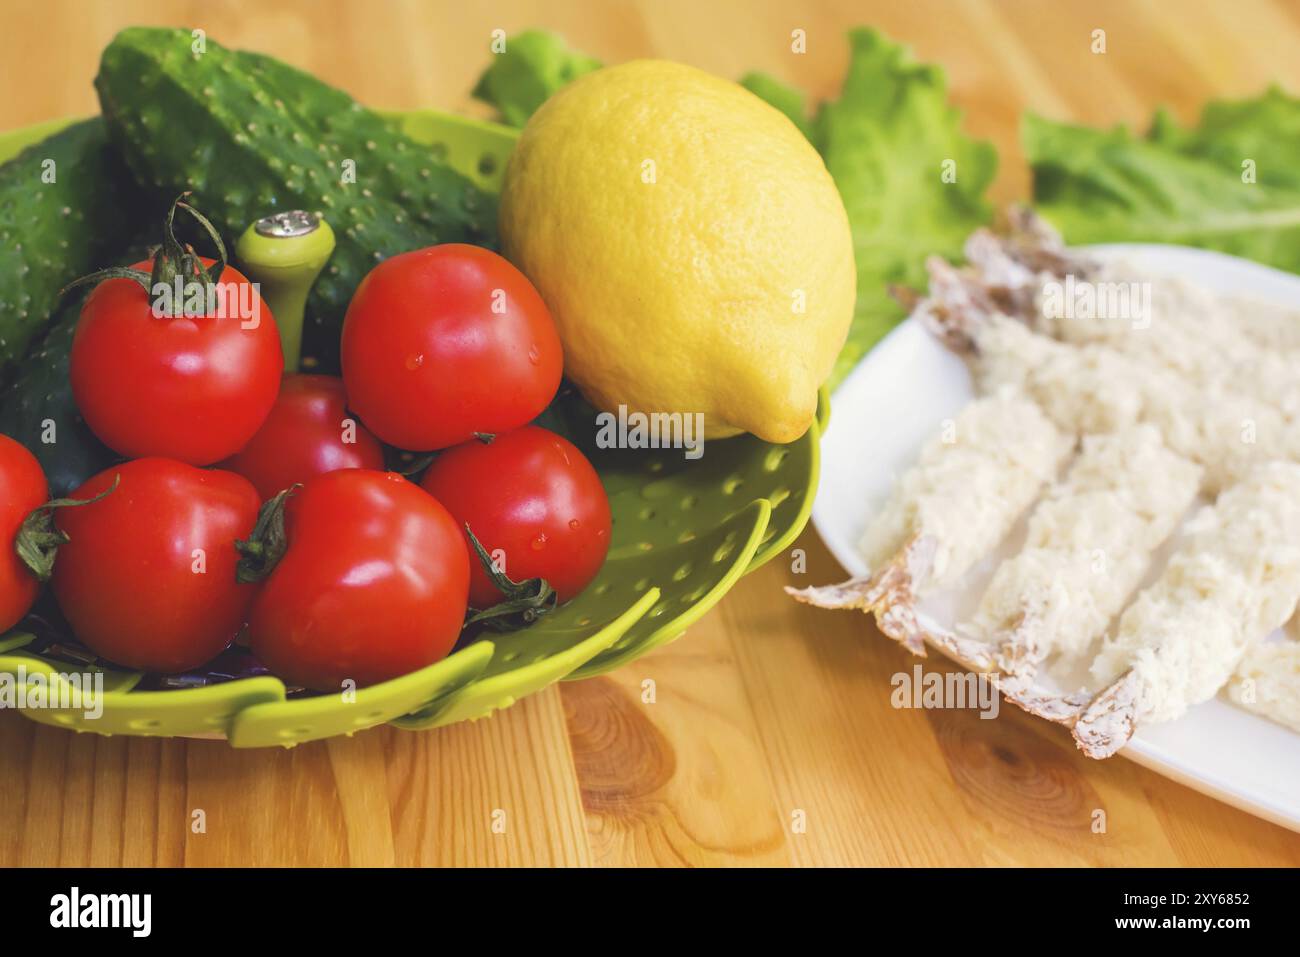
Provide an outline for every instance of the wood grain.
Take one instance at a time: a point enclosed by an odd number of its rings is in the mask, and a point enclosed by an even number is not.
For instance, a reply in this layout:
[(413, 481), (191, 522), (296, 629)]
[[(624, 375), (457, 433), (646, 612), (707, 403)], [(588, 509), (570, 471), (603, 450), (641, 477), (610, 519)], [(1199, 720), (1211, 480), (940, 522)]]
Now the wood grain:
[[(386, 728), (289, 750), (235, 751), (218, 742), (109, 739), (57, 731), (0, 713), (0, 865), (810, 865), (889, 864), (1300, 865), (1300, 838), (1117, 759), (1099, 765), (1078, 755), (1066, 734), (1009, 709), (990, 722), (972, 712), (897, 710), (890, 705), (891, 675), (916, 663), (854, 615), (820, 613), (785, 599), (781, 586), (833, 580), (841, 571), (810, 530), (796, 543), (807, 555), (807, 572), (794, 574), (787, 556), (748, 577), (685, 638), (606, 677), (549, 689), (493, 719), (415, 735)], [(100, 50), (120, 27), (134, 23), (199, 26), (223, 43), (271, 52), (383, 107), (435, 106), (484, 113), (468, 93), (487, 60), (490, 30), (547, 26), (609, 62), (647, 55), (675, 58), (732, 77), (760, 67), (822, 98), (835, 93), (846, 63), (845, 29), (866, 22), (912, 44), (920, 57), (944, 65), (969, 131), (996, 142), (1002, 160), (994, 194), (1000, 201), (1025, 196), (1030, 185), (1017, 138), (1024, 110), (1096, 124), (1144, 124), (1158, 104), (1190, 120), (1208, 98), (1251, 94), (1272, 82), (1300, 90), (1300, 5), (1279, 0), (1066, 2), (958, 0), (783, 2), (776, 0), (561, 0), (480, 4), (394, 0), (350, 2), (3, 0), (0, 73), (12, 95), (0, 102), (0, 129), (97, 108), (91, 83)], [(807, 31), (808, 53), (790, 52), (790, 30)], [(1092, 30), (1106, 30), (1107, 53), (1090, 53)]]

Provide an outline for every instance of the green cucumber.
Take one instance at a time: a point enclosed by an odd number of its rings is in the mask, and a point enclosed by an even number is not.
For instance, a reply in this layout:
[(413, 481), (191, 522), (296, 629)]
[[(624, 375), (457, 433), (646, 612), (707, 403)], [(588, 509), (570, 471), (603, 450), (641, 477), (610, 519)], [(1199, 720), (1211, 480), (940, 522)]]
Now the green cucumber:
[[(8, 385), (0, 393), (0, 432), (17, 440), (34, 454), (46, 475), (52, 497), (66, 497), (89, 478), (123, 458), (99, 441), (84, 421), (73, 398), (70, 375), (70, 352), (81, 309), (91, 290), (85, 287), (72, 291), (60, 301), (43, 336), (35, 339)], [(128, 266), (149, 259), (151, 231), (143, 230), (130, 245), (116, 249), (96, 265)]]
[(102, 120), (82, 121), (32, 146), (0, 167), (0, 372), (8, 372), (45, 325), (64, 285), (102, 265), (102, 256), (122, 248), (136, 231), (145, 212), (131, 178), (110, 148)]
[(206, 38), (201, 53), (190, 31), (133, 27), (120, 33), (104, 51), (96, 85), (111, 137), (142, 184), (162, 201), (193, 189), (194, 201), (232, 243), (254, 220), (277, 210), (303, 209), (321, 214), (336, 230), (337, 248), (309, 297), (303, 352), (325, 371), (337, 370), (339, 332), (350, 297), (367, 270), (390, 255), (441, 242), (468, 242), (490, 245), (495, 241), (495, 200), (343, 93), (268, 57), (231, 51)]
[(97, 439), (81, 417), (72, 395), (69, 372), (70, 350), (81, 306), (89, 291), (81, 290), (68, 296), (58, 308), (44, 337), (36, 342), (11, 381), (0, 395), (0, 432), (17, 440), (35, 455), (46, 475), (52, 497), (65, 497), (88, 478), (121, 459)]

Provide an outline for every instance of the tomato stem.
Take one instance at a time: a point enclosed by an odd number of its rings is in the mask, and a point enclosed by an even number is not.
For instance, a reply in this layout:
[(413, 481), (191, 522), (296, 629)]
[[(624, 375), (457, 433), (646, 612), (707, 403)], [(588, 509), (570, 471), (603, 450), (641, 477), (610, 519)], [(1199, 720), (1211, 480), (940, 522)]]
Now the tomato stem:
[(261, 506), (254, 528), (248, 539), (236, 540), (235, 547), (242, 557), (237, 564), (236, 579), (239, 583), (254, 583), (264, 579), (270, 575), (288, 548), (284, 515), (287, 499), (301, 487), (300, 483), (284, 489)]
[[(228, 262), (226, 249), (215, 226), (194, 208), (184, 201), (191, 193), (187, 191), (176, 198), (170, 206), (163, 224), (163, 242), (152, 251), (152, 270), (149, 274), (142, 270), (125, 267), (110, 267), (75, 280), (59, 291), (59, 300), (73, 289), (86, 285), (96, 285), (108, 279), (124, 278), (137, 282), (153, 302), (154, 292), (160, 284), (170, 289), (174, 286), (178, 277), (183, 278), (183, 288), (197, 282), (202, 286), (206, 303), (212, 289), (220, 279)], [(177, 208), (184, 210), (196, 221), (212, 242), (218, 252), (213, 267), (207, 267), (191, 245), (182, 246), (175, 235), (174, 221)], [(161, 313), (166, 317), (173, 318), (184, 313), (184, 303), (188, 296), (187, 292), (180, 297), (170, 296), (168, 308)]]
[(115, 475), (113, 482), (107, 489), (88, 499), (63, 498), (50, 500), (29, 513), (24, 520), (14, 540), (14, 549), (19, 558), (39, 582), (45, 583), (51, 578), (59, 547), (71, 540), (67, 533), (57, 528), (54, 519), (54, 511), (60, 508), (82, 506), (99, 501), (118, 487), (121, 475)]
[(485, 571), (494, 584), (505, 596), (504, 601), (483, 610), (469, 609), (465, 621), (465, 627), (476, 624), (498, 632), (512, 631), (532, 624), (539, 618), (553, 610), (558, 605), (558, 595), (544, 578), (535, 578), (514, 582), (499, 569), (466, 522), (465, 531)]

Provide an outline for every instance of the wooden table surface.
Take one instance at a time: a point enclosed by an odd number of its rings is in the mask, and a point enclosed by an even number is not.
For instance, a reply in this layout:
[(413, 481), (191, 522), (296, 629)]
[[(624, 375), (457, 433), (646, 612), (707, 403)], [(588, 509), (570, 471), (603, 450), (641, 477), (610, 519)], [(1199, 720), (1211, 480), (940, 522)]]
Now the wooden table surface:
[[(812, 611), (785, 598), (781, 586), (832, 581), (842, 573), (810, 529), (796, 545), (809, 555), (806, 575), (779, 559), (745, 580), (682, 640), (605, 677), (552, 688), (489, 720), (423, 733), (381, 729), (288, 750), (234, 751), (221, 742), (102, 738), (41, 727), (9, 712), (0, 718), (0, 864), (131, 865), (397, 864), (402, 865), (1047, 865), (1300, 865), (1300, 837), (1118, 759), (1096, 764), (1078, 754), (1067, 734), (1008, 708), (992, 722), (970, 711), (897, 711), (890, 705), (890, 677), (915, 663), (855, 615)], [(1207, 98), (1253, 94), (1272, 81), (1300, 91), (1300, 4), (1277, 0), (1052, 0), (896, 0), (825, 2), (549, 0), (544, 4), (357, 0), (353, 2), (0, 0), (5, 30), (0, 33), (0, 129), (96, 109), (91, 83), (100, 50), (119, 27), (134, 23), (199, 26), (222, 43), (273, 52), (378, 106), (472, 109), (468, 91), (488, 60), (489, 32), (547, 25), (608, 62), (649, 55), (679, 59), (730, 77), (761, 67), (823, 98), (837, 91), (846, 61), (845, 28), (872, 23), (945, 67), (970, 131), (995, 141), (1002, 157), (997, 199), (1025, 196), (1029, 182), (1016, 138), (1023, 109), (1095, 124), (1141, 123), (1159, 103), (1190, 119)], [(807, 31), (808, 53), (790, 53), (790, 31)], [(1088, 51), (1093, 29), (1107, 30), (1107, 54)], [(657, 683), (655, 703), (641, 702), (644, 680)], [(195, 834), (190, 823), (201, 808), (207, 831)], [(1105, 832), (1093, 829), (1097, 809), (1105, 811)]]

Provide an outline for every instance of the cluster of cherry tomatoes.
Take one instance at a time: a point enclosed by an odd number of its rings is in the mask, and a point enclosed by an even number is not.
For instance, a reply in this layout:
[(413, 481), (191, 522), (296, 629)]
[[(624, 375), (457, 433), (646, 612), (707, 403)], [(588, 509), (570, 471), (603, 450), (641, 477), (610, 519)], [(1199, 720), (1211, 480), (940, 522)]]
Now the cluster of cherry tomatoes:
[[(555, 397), (563, 370), (561, 344), (547, 308), (526, 278), (506, 260), (486, 249), (452, 243), (401, 254), (379, 264), (357, 287), (342, 335), (342, 377), (284, 374), (280, 338), (264, 302), (259, 322), (209, 315), (156, 316), (146, 283), (117, 273), (95, 285), (82, 310), (71, 354), (72, 387), (80, 411), (95, 435), (128, 460), (89, 479), (66, 500), (46, 503), (46, 482), (34, 457), (19, 443), (0, 435), (0, 532), (16, 543), (0, 563), (0, 631), (27, 614), (45, 577), (76, 638), (105, 660), (159, 674), (193, 670), (219, 654), (244, 628), (254, 656), (290, 684), (323, 691), (376, 683), (428, 665), (449, 653), (467, 621), (492, 620), (495, 605), (515, 624), (573, 597), (596, 576), (608, 550), (611, 510), (595, 470), (573, 443), (531, 423)], [(174, 250), (181, 273), (201, 281), (249, 284), (236, 269)], [(384, 446), (437, 454), (419, 483), (384, 468)], [(156, 277), (157, 260), (131, 268)]]

